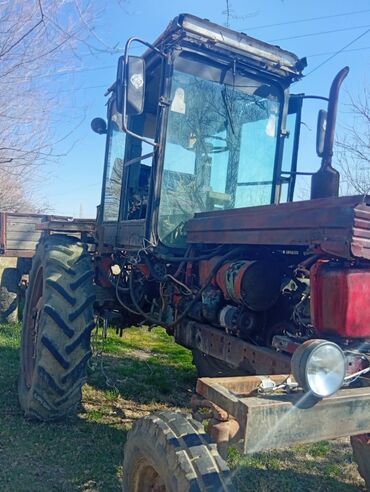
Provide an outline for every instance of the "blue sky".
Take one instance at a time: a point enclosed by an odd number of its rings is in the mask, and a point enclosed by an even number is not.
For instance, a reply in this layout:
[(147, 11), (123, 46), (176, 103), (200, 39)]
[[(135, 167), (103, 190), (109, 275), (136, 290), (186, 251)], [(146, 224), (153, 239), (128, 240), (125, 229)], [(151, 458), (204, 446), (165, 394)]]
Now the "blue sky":
[[(53, 213), (93, 217), (100, 198), (105, 139), (90, 130), (90, 120), (96, 116), (105, 117), (105, 89), (114, 81), (119, 53), (111, 54), (103, 50), (103, 43), (118, 48), (123, 46), (128, 37), (136, 35), (150, 42), (158, 36), (172, 18), (182, 12), (188, 12), (221, 24), (226, 24), (226, 0), (203, 1), (185, 0), (160, 1), (140, 0), (121, 2), (109, 2), (92, 24), (97, 37), (94, 44), (102, 50), (92, 56), (83, 45), (79, 49), (80, 60), (72, 78), (58, 74), (48, 80), (51, 85), (56, 78), (62, 86), (64, 104), (60, 108), (59, 122), (55, 129), (56, 138), (61, 138), (68, 134), (56, 148), (55, 153), (64, 154), (55, 165), (51, 165), (47, 170), (47, 177), (40, 182), (39, 195), (45, 199)], [(333, 78), (337, 71), (347, 64), (351, 68), (342, 90), (338, 119), (338, 133), (345, 131), (345, 124), (349, 122), (348, 93), (358, 95), (370, 81), (370, 31), (332, 60), (326, 61), (331, 55), (347, 45), (370, 28), (370, 0), (358, 0), (351, 2), (340, 0), (257, 0), (230, 0), (230, 27), (294, 52), (300, 57), (307, 56), (309, 65), (305, 71), (307, 77), (295, 85), (291, 92), (327, 95)], [(305, 141), (304, 150), (312, 145), (315, 129), (315, 121), (318, 105), (311, 105), (302, 137)], [(305, 150), (301, 169), (320, 164), (314, 157), (314, 153), (308, 158)], [(97, 0), (91, 0), (98, 8), (102, 4)], [(63, 86), (63, 76), (66, 81)]]

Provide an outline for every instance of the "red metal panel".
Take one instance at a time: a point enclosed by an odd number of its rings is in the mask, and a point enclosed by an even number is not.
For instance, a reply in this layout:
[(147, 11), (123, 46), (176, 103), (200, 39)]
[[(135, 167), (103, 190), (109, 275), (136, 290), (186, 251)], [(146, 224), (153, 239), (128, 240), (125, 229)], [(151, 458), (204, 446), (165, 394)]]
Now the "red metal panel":
[(241, 244), (292, 247), (304, 247), (308, 249), (318, 249), (329, 254), (347, 258), (358, 257), (370, 259), (370, 197), (352, 196), (349, 197), (330, 198), (238, 209), (208, 212), (196, 214), (195, 218), (188, 223), (188, 242), (206, 244)]
[(319, 262), (311, 268), (311, 313), (313, 324), (318, 332), (325, 333), (333, 333), (342, 337), (370, 337), (370, 311), (368, 307), (370, 296), (370, 269), (346, 268), (340, 265), (331, 265), (326, 262)]

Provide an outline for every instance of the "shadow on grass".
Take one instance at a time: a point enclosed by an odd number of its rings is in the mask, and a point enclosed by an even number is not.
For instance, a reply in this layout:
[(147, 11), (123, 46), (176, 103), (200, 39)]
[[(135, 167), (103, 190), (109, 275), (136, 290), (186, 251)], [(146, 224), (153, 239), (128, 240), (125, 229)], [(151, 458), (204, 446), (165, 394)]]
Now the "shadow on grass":
[(66, 422), (49, 424), (32, 422), (25, 420), (18, 404), (16, 384), (18, 375), (18, 348), (3, 346), (0, 338), (0, 490), (6, 492), (80, 491), (121, 491), (120, 481), (123, 444), (126, 438), (126, 430), (116, 422), (112, 424), (94, 422), (81, 417), (77, 417)]
[[(88, 400), (93, 392), (98, 401), (91, 403), (85, 402), (85, 412), (68, 422), (49, 424), (32, 422), (25, 420), (18, 404), (17, 393), (17, 383), (19, 367), (19, 328), (1, 325), (0, 330), (0, 491), (38, 491), (117, 491), (121, 489), (120, 482), (123, 444), (130, 424), (117, 417), (112, 417), (108, 415), (114, 405), (106, 383), (106, 375), (116, 384), (122, 398), (130, 400), (127, 405), (133, 404), (133, 414), (135, 414), (135, 403), (142, 404), (153, 403), (182, 406), (189, 403), (190, 397), (195, 381), (195, 370), (177, 365), (164, 354), (146, 356), (144, 361), (125, 353), (120, 356), (104, 355), (102, 359), (92, 359), (96, 370), (90, 371), (88, 383), (91, 389), (86, 390)], [(148, 412), (152, 405), (142, 407)], [(103, 372), (99, 365), (103, 361)]]
[(169, 363), (165, 358), (153, 356), (143, 360), (126, 354), (120, 357), (116, 357), (109, 355), (104, 355), (94, 360), (95, 370), (89, 374), (89, 384), (98, 389), (107, 390), (107, 380), (116, 387), (123, 398), (133, 400), (140, 404), (151, 403), (162, 403), (180, 406), (189, 406), (191, 394), (195, 390), (196, 372), (194, 368), (185, 368)]
[(327, 472), (324, 470), (321, 472), (313, 469), (311, 473), (306, 473), (302, 471), (298, 471), (292, 464), (292, 469), (263, 470), (259, 468), (251, 466), (244, 466), (233, 472), (233, 482), (239, 492), (253, 491), (274, 492), (314, 492), (354, 492), (367, 489), (358, 487), (345, 482), (341, 477), (329, 476), (324, 473), (338, 473), (334, 469), (330, 472), (330, 464), (327, 462)]
[[(121, 489), (120, 480), (121, 475), (122, 449), (130, 422), (108, 415), (114, 405), (106, 380), (106, 375), (114, 382), (122, 398), (132, 400), (134, 413), (136, 403), (145, 405), (152, 402), (179, 405), (188, 404), (195, 381), (195, 370), (178, 366), (164, 355), (150, 355), (143, 361), (126, 353), (119, 356), (108, 355), (93, 359), (94, 370), (90, 371), (88, 382), (91, 389), (87, 391), (87, 401), (94, 390), (98, 390), (93, 396), (98, 400), (91, 405), (85, 401), (86, 410), (77, 417), (66, 422), (49, 424), (25, 421), (18, 403), (17, 392), (17, 383), (19, 367), (19, 326), (0, 325), (0, 491), (30, 492), (63, 491), (117, 491)], [(103, 372), (100, 368), (103, 361)], [(144, 410), (149, 411), (150, 405)]]

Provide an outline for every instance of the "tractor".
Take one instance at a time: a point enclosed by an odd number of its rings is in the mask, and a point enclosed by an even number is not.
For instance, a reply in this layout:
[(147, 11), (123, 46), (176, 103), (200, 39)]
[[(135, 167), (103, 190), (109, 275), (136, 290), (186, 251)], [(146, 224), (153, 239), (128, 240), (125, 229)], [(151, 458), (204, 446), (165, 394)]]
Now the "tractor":
[[(370, 487), (367, 435), (370, 431), (370, 389), (366, 375), (370, 370), (370, 311), (367, 304), (370, 291), (370, 198), (362, 196), (339, 197), (339, 174), (332, 166), (334, 133), (340, 87), (348, 72), (347, 66), (334, 77), (328, 97), (290, 93), (290, 86), (303, 76), (306, 60), (280, 48), (188, 14), (176, 17), (153, 44), (135, 37), (128, 40), (118, 64), (116, 80), (107, 91), (107, 120), (96, 118), (90, 123), (95, 133), (107, 135), (102, 193), (95, 226), (81, 221), (49, 220), (41, 224), (43, 233), (33, 259), (23, 320), (19, 398), (25, 417), (43, 421), (63, 419), (78, 409), (88, 361), (91, 355), (90, 338), (97, 317), (113, 323), (122, 331), (133, 324), (160, 325), (180, 344), (192, 350), (199, 377), (192, 401), (193, 417), (164, 411), (137, 421), (130, 432), (124, 451), (124, 491), (233, 490), (232, 478), (222, 457), (231, 443), (246, 453), (350, 435), (359, 469)], [(310, 98), (325, 101), (326, 109), (318, 113), (316, 152), (322, 163), (312, 174), (297, 168), (303, 102)], [(311, 199), (293, 201), (297, 176), (311, 175)], [(143, 46), (143, 56), (131, 56), (133, 43)]]

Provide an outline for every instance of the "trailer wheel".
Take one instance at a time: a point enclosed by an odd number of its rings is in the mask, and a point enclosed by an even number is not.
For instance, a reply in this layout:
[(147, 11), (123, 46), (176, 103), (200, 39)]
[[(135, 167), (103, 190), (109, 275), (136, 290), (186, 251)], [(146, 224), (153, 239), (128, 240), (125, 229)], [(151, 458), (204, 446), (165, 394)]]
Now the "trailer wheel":
[(5, 268), (2, 273), (1, 277), (0, 286), (0, 321), (5, 322), (18, 322), (18, 292), (20, 277), (20, 273), (17, 268)]
[(128, 435), (124, 450), (124, 469), (123, 488), (124, 492), (147, 492), (151, 491), (168, 492), (234, 491), (231, 481), (230, 472), (226, 464), (218, 454), (216, 444), (209, 444), (208, 438), (201, 424), (195, 421), (189, 416), (171, 412), (161, 412), (141, 419), (136, 422)]
[(54, 235), (43, 238), (40, 242), (33, 260), (29, 285), (26, 295), (21, 346), (21, 371), (19, 381), (19, 400), (26, 417), (47, 421), (61, 419), (75, 412), (81, 400), (81, 388), (85, 381), (85, 371), (87, 362), (90, 357), (90, 335), (94, 326), (93, 315), (94, 290), (92, 281), (93, 273), (90, 256), (86, 250), (86, 246), (75, 238), (62, 235)]
[(224, 377), (244, 375), (248, 374), (248, 372), (236, 367), (233, 367), (222, 361), (216, 358), (204, 353), (197, 349), (192, 349), (193, 360), (193, 364), (196, 366), (198, 377)]
[(352, 447), (354, 460), (357, 464), (358, 470), (361, 476), (365, 480), (367, 490), (370, 490), (370, 434), (361, 434), (363, 435), (353, 436), (350, 439)]

